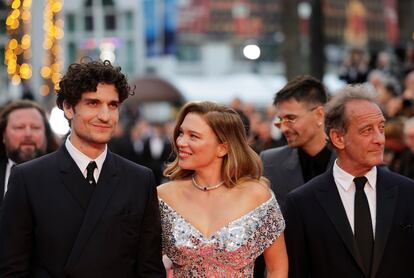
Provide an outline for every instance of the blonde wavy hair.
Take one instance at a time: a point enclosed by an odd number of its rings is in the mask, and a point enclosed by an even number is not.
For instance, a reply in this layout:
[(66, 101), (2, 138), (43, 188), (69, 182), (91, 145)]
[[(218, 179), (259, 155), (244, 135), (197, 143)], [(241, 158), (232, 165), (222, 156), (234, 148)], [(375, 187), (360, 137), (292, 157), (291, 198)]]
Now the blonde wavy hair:
[(244, 181), (253, 180), (269, 185), (268, 181), (262, 175), (262, 164), (260, 158), (248, 144), (245, 128), (239, 115), (235, 110), (224, 105), (208, 101), (200, 102), (188, 102), (179, 112), (173, 135), (173, 150), (176, 155), (175, 160), (168, 164), (163, 174), (173, 180), (188, 178), (194, 174), (194, 170), (183, 169), (179, 166), (178, 149), (176, 141), (179, 134), (181, 125), (187, 114), (194, 113), (203, 117), (206, 122), (217, 136), (218, 142), (227, 144), (227, 153), (223, 158), (221, 173), (226, 186), (231, 188)]

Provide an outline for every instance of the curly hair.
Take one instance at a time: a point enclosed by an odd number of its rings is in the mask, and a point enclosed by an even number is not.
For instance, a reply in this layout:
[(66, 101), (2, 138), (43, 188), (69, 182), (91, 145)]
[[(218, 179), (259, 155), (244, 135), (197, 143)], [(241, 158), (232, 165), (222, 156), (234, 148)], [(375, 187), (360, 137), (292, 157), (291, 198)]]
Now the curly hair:
[(59, 88), (57, 91), (57, 97), (56, 101), (57, 105), (62, 110), (64, 101), (72, 107), (73, 107), (80, 101), (81, 97), (84, 92), (96, 92), (98, 84), (102, 83), (107, 84), (113, 84), (118, 92), (119, 100), (122, 103), (131, 93), (126, 76), (122, 73), (120, 67), (115, 67), (107, 60), (103, 61), (93, 61), (74, 63), (69, 66), (66, 74), (64, 75), (59, 83)]

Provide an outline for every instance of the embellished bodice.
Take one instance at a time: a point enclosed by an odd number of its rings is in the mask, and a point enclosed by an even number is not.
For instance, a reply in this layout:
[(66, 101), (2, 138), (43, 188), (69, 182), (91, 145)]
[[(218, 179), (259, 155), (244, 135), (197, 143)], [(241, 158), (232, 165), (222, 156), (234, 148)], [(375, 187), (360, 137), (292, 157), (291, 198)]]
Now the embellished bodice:
[(277, 202), (273, 193), (270, 199), (236, 220), (232, 221), (207, 238), (164, 201), (160, 198), (160, 206), (162, 229), (163, 253), (167, 255), (173, 263), (174, 278), (181, 277), (253, 277), (253, 268), (255, 259), (278, 238), (285, 228), (285, 224)]

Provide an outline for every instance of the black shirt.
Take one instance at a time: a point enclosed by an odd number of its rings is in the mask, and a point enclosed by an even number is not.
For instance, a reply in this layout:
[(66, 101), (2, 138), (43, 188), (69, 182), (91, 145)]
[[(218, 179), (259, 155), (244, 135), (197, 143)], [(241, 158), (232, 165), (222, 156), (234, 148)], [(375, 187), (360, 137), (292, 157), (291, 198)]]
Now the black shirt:
[(400, 167), (398, 171), (396, 171), (403, 175), (412, 179), (414, 179), (414, 153), (413, 153), (408, 149), (402, 153), (400, 161)]
[(332, 152), (326, 145), (319, 153), (314, 156), (311, 156), (299, 148), (298, 151), (300, 163), (304, 180), (306, 182), (316, 176), (321, 174), (325, 172), (331, 157)]

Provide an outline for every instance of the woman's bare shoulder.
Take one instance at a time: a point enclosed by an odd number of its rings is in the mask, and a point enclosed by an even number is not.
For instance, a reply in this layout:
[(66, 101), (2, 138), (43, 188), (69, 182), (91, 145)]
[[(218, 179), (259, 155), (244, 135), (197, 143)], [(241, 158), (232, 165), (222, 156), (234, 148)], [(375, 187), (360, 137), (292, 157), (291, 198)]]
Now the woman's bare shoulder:
[(177, 181), (171, 181), (162, 184), (157, 187), (157, 192), (159, 197), (163, 199), (163, 196), (170, 195), (171, 191), (174, 191), (177, 186)]
[(251, 203), (252, 205), (257, 206), (267, 201), (271, 198), (272, 194), (271, 193), (271, 189), (266, 184), (256, 181), (245, 181), (240, 187), (242, 191), (242, 195), (244, 200), (247, 202)]
[(181, 180), (175, 180), (159, 185), (157, 188), (158, 197), (166, 201), (167, 201), (177, 195), (183, 187), (183, 184), (187, 181)]

